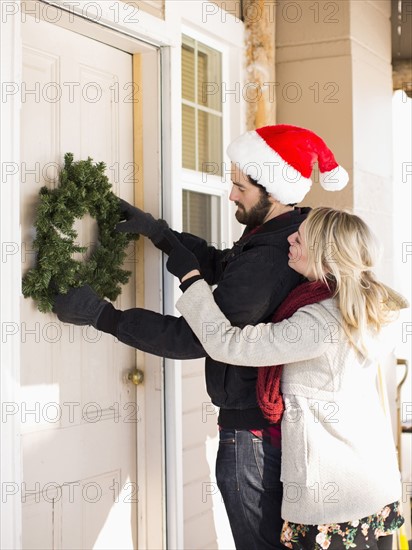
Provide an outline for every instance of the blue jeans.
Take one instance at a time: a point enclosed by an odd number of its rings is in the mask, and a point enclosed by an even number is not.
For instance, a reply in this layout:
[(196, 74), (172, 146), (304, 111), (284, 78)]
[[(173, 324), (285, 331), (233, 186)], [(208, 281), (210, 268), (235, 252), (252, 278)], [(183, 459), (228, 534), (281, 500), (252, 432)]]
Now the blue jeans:
[(216, 477), (218, 486), (224, 501), (237, 550), (263, 550), (286, 549), (280, 542), (280, 535), (283, 522), (281, 518), (282, 486), (280, 479), (280, 470), (281, 450), (274, 447), (267, 441), (259, 439), (247, 430), (241, 430), (221, 429), (220, 434), (220, 441), (216, 464)]

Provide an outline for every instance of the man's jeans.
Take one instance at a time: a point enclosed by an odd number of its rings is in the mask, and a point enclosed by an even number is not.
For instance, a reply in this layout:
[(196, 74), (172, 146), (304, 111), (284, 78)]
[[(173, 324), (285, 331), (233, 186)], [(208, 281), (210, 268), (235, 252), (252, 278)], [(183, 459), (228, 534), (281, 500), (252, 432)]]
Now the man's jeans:
[(280, 542), (280, 535), (283, 522), (281, 518), (282, 486), (280, 479), (280, 470), (281, 450), (272, 446), (269, 442), (260, 440), (247, 430), (235, 430), (221, 429), (220, 434), (220, 441), (216, 465), (216, 473), (217, 483), (225, 504), (237, 550), (263, 550), (286, 549)]

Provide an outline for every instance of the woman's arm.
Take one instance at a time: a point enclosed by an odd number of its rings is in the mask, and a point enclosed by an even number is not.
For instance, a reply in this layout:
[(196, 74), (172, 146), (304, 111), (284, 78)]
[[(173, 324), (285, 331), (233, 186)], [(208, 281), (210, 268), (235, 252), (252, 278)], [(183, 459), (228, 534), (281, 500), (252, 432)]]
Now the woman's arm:
[(261, 323), (255, 326), (248, 325), (242, 329), (232, 326), (215, 302), (212, 291), (204, 280), (198, 280), (187, 289), (178, 301), (176, 306), (200, 341), (208, 355), (217, 361), (240, 366), (264, 366), (297, 362), (311, 359), (321, 356), (332, 345), (337, 344), (342, 336), (337, 320), (320, 304), (312, 304), (297, 311), (291, 318), (278, 323)]

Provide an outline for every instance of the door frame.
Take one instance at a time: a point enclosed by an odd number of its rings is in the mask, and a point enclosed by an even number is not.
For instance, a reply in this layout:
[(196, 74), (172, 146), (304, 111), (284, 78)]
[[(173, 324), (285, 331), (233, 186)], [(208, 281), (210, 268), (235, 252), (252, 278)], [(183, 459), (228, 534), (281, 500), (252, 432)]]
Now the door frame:
[[(133, 12), (128, 11), (129, 21), (119, 21), (118, 13), (108, 11), (106, 2), (92, 2), (101, 7), (98, 21), (95, 12), (85, 14), (81, 6), (70, 6), (68, 2), (45, 0), (29, 0), (22, 4), (16, 1), (17, 11), (2, 13), (2, 80), (10, 85), (9, 101), (1, 103), (2, 125), (1, 160), (5, 167), (2, 172), (1, 203), (2, 224), (1, 229), (2, 254), (1, 293), (2, 310), (1, 391), (2, 412), (1, 425), (2, 460), (1, 465), (2, 496), (1, 504), (1, 548), (20, 548), (22, 543), (21, 496), (22, 482), (19, 410), (20, 360), (20, 310), (22, 272), (20, 258), (20, 191), (19, 187), (21, 98), (10, 91), (17, 89), (22, 79), (22, 46), (21, 27), (28, 17), (42, 19), (122, 50), (133, 55), (135, 70), (138, 54), (147, 53), (152, 56), (151, 63), (141, 62), (142, 81), (148, 80), (157, 87), (157, 93), (144, 94), (144, 100), (158, 102), (160, 109), (157, 121), (150, 120), (151, 134), (145, 144), (146, 163), (157, 156), (157, 166), (151, 171), (152, 175), (138, 199), (143, 202), (147, 210), (158, 216), (162, 215), (162, 173), (167, 167), (158, 151), (165, 144), (161, 142), (162, 113), (166, 117), (161, 101), (168, 92), (168, 78), (160, 78), (164, 68), (163, 50), (169, 48), (168, 29), (164, 21), (139, 11), (139, 22), (129, 22)], [(137, 400), (143, 413), (138, 415), (137, 432), (137, 467), (144, 470), (144, 475), (138, 476), (138, 501), (137, 518), (138, 548), (166, 548), (166, 497), (163, 392), (163, 360), (147, 354), (145, 358), (145, 383), (137, 389)], [(163, 310), (162, 283), (163, 273), (160, 253), (145, 246), (144, 272), (146, 280), (151, 282), (144, 291), (145, 306), (156, 311)], [(153, 70), (153, 57), (158, 58), (157, 69)], [(141, 421), (141, 417), (150, 419), (150, 427)], [(150, 478), (150, 492), (146, 489)]]

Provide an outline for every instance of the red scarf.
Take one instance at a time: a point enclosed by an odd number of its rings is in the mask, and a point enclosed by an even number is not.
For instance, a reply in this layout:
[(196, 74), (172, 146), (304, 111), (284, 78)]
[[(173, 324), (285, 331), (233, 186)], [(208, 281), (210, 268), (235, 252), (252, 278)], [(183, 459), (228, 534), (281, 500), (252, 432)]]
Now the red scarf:
[[(277, 423), (281, 420), (284, 409), (284, 404), (280, 389), (280, 383), (283, 365), (276, 365), (258, 368), (257, 391), (257, 397), (259, 405), (265, 417), (272, 423)], [(276, 311), (271, 321), (275, 323), (291, 317), (297, 310), (307, 305), (321, 301), (331, 297), (333, 293), (323, 282), (319, 281), (313, 282), (305, 282), (292, 290)]]

